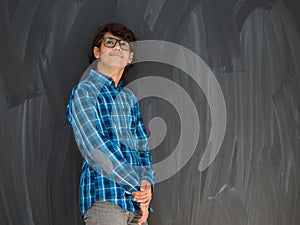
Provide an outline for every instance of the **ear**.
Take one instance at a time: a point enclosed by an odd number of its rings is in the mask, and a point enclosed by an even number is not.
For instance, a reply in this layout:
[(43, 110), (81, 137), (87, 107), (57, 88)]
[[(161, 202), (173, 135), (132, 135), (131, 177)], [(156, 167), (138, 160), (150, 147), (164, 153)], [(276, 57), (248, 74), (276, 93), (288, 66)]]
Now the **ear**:
[(134, 54), (135, 53), (131, 52), (130, 53), (128, 60), (128, 64), (130, 64), (132, 62)]
[(100, 56), (100, 48), (95, 46), (93, 49), (94, 55), (94, 57), (98, 59)]

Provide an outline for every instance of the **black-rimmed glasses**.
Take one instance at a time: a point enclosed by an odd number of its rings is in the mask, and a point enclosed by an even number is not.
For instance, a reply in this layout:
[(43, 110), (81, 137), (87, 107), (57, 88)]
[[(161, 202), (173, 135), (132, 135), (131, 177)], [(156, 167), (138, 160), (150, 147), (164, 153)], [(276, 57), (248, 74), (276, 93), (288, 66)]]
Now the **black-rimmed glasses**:
[(122, 50), (129, 51), (130, 49), (130, 43), (124, 40), (119, 39), (111, 37), (104, 37), (98, 41), (98, 45), (99, 44), (102, 42), (103, 42), (104, 46), (110, 48), (114, 48), (118, 42), (119, 44), (119, 45)]

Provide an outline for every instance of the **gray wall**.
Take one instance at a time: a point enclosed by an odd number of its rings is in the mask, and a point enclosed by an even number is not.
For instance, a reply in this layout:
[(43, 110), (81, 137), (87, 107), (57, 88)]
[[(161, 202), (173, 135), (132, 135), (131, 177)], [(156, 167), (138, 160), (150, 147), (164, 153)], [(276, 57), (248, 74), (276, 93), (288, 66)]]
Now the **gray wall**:
[[(300, 129), (300, 30), (299, 5), (297, 0), (148, 0), (77, 0), (51, 1), (29, 0), (24, 1), (2, 0), (1, 4), (0, 55), (0, 172), (0, 225), (43, 225), (82, 224), (79, 211), (78, 188), (80, 169), (82, 159), (65, 118), (65, 109), (71, 89), (79, 80), (88, 64), (86, 55), (90, 39), (99, 25), (109, 22), (120, 22), (134, 30), (140, 39), (150, 39), (170, 41), (186, 47), (199, 55), (209, 66), (214, 73), (223, 91), (227, 112), (227, 127), (224, 141), (218, 155), (207, 170), (199, 172), (199, 163), (208, 140), (211, 126), (210, 109), (200, 87), (183, 72), (173, 67), (157, 63), (139, 63), (126, 78), (128, 83), (138, 78), (153, 75), (165, 77), (182, 86), (193, 100), (200, 120), (200, 133), (198, 145), (193, 155), (186, 165), (172, 177), (157, 184), (153, 201), (154, 212), (150, 217), (150, 225), (295, 225), (300, 225), (300, 169), (299, 139)], [(169, 156), (177, 145), (180, 132), (180, 116), (167, 100), (152, 97), (140, 101), (146, 125), (154, 117), (161, 117), (168, 128), (166, 137), (152, 152), (154, 164)], [(184, 100), (177, 98), (179, 104)]]

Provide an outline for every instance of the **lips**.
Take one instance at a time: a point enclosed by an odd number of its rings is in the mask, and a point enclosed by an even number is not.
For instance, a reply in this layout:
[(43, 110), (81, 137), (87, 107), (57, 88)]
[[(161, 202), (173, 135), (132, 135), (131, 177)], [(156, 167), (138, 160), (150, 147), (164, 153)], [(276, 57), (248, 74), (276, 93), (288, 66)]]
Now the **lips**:
[(110, 52), (110, 54), (108, 55), (113, 56), (117, 56), (121, 58), (125, 57), (120, 53), (118, 52)]

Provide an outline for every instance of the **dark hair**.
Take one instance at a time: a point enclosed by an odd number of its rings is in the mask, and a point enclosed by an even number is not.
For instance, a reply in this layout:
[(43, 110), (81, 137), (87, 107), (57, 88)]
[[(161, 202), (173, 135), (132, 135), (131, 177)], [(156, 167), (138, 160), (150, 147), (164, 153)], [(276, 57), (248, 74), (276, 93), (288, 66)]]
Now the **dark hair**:
[[(130, 29), (125, 26), (121, 24), (115, 23), (108, 23), (98, 28), (97, 33), (94, 38), (91, 45), (88, 56), (90, 64), (96, 60), (95, 55), (94, 57), (94, 52), (93, 50), (95, 46), (98, 47), (99, 47), (99, 43), (98, 42), (103, 38), (105, 33), (109, 32), (114, 35), (119, 37), (129, 42), (133, 42), (137, 41), (137, 37), (135, 35)], [(130, 50), (133, 51), (133, 49)]]

